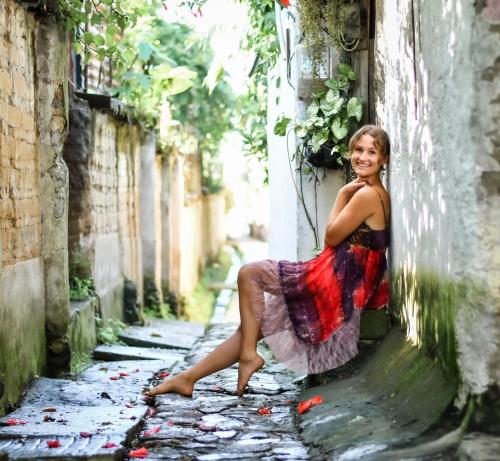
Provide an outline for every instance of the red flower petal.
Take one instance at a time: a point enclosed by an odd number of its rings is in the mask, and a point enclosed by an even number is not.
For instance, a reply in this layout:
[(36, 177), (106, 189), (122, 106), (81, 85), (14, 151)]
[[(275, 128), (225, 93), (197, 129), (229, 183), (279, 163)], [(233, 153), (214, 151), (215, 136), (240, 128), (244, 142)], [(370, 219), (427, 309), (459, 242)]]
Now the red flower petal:
[(115, 448), (117, 446), (116, 443), (112, 442), (108, 442), (103, 445), (102, 444), (102, 448)]
[(288, 8), (290, 5), (290, 0), (280, 0), (280, 3), (284, 6), (282, 7)]
[(145, 431), (143, 435), (145, 437), (149, 437), (151, 436), (151, 432), (149, 431)]
[(142, 447), (141, 448), (134, 450), (133, 450), (129, 452), (129, 456), (135, 458), (144, 458), (148, 455), (148, 451), (146, 448)]
[(61, 446), (60, 442), (57, 440), (51, 440), (47, 441), (48, 448), (57, 448)]
[(171, 375), (170, 374), (169, 372), (163, 372), (158, 374), (158, 378), (162, 379)]
[(6, 425), (10, 426), (21, 425), (27, 424), (27, 421), (18, 419), (10, 418), (9, 417), (6, 421)]
[(311, 408), (311, 402), (310, 400), (307, 400), (299, 402), (297, 409), (299, 415), (300, 415), (307, 411)]
[(87, 438), (92, 437), (92, 433), (88, 432), (80, 432), (80, 436), (84, 438)]
[(149, 431), (152, 433), (157, 433), (161, 431), (161, 427), (160, 426), (156, 426), (154, 427)]
[(310, 399), (312, 405), (318, 405), (323, 403), (324, 402), (324, 398), (320, 395), (316, 395)]
[(112, 376), (108, 379), (113, 380), (114, 380), (114, 381), (119, 379), (119, 377), (117, 376)]
[(271, 410), (268, 408), (260, 408), (258, 411), (259, 414), (263, 415), (267, 415), (271, 414)]
[(128, 373), (124, 372), (119, 372), (119, 376), (121, 377), (125, 377), (128, 376)]
[(169, 420), (169, 421), (166, 422), (166, 425), (169, 426), (173, 426), (175, 424), (174, 421)]

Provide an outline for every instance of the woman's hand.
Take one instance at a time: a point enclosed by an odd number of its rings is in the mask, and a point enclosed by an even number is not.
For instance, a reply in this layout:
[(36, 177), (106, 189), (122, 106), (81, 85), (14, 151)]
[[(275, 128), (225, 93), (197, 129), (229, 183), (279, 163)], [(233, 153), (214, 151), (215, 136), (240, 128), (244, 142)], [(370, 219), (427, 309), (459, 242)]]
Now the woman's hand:
[(366, 182), (358, 178), (357, 178), (344, 186), (340, 189), (338, 194), (343, 196), (346, 200), (347, 201), (349, 201), (355, 193), (367, 184)]

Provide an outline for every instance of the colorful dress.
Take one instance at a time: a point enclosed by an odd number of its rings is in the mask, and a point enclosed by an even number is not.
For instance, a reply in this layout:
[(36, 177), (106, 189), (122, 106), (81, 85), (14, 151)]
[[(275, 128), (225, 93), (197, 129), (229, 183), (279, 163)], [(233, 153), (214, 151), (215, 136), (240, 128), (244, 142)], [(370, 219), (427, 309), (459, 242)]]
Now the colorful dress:
[(386, 253), (389, 242), (389, 229), (374, 230), (364, 223), (336, 247), (327, 247), (318, 257), (306, 262), (296, 262), (267, 260), (255, 263), (261, 288), (263, 295), (261, 315), (261, 329), (265, 340), (278, 360), (282, 362), (289, 368), (302, 373), (318, 373), (339, 367), (356, 355), (361, 311), (365, 309), (378, 309), (387, 305), (389, 292)]

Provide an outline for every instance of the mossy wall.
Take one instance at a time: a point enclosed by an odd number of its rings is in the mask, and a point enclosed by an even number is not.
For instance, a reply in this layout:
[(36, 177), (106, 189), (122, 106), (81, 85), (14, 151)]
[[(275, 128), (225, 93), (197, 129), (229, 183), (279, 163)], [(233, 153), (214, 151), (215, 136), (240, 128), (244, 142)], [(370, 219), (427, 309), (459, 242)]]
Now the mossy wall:
[(491, 385), (500, 386), (500, 336), (498, 275), (500, 271), (500, 234), (497, 228), (500, 215), (500, 190), (498, 183), (500, 141), (497, 128), (500, 115), (498, 84), (500, 79), (498, 42), (500, 14), (485, 2), (471, 2), (466, 0), (422, 2), (407, 0), (381, 0), (376, 2), (375, 61), (374, 89), (377, 123), (387, 130), (391, 141), (391, 157), (386, 180), (391, 196), (391, 240), (392, 308), (403, 323), (411, 340), (437, 358), (450, 376), (460, 377), (463, 394), (483, 394)]
[(393, 274), (392, 284), (391, 310), (393, 315), (407, 331), (408, 335), (416, 340), (417, 344), (423, 348), (432, 356), (436, 357), (441, 364), (445, 373), (455, 381), (459, 381), (459, 372), (457, 360), (457, 348), (456, 325), (457, 313), (467, 297), (468, 293), (476, 291), (471, 283), (463, 281), (452, 281), (432, 272), (424, 271), (413, 273), (402, 270)]

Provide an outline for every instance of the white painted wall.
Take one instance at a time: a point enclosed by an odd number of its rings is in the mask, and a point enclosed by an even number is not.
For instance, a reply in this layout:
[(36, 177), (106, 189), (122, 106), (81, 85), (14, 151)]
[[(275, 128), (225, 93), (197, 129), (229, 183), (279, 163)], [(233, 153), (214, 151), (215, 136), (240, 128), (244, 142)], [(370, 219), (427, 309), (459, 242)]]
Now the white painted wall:
[[(425, 2), (405, 0), (385, 0), (379, 2), (376, 41), (377, 116), (393, 142), (389, 178), (392, 201), (392, 271), (417, 275), (429, 272), (444, 281), (471, 282), (484, 290), (483, 301), (464, 299), (458, 315), (456, 330), (460, 353), (459, 360), (466, 390), (479, 394), (500, 375), (498, 362), (494, 363), (499, 354), (498, 326), (495, 319), (499, 311), (498, 280), (500, 261), (498, 254), (498, 222), (500, 206), (498, 192), (487, 194), (483, 179), (485, 172), (492, 173), (500, 171), (494, 140), (498, 122), (499, 72), (494, 73), (491, 67), (500, 57), (499, 35), (492, 32), (485, 16), (467, 0)], [(405, 308), (410, 321), (409, 335), (418, 339), (417, 315), (420, 307), (407, 298)], [(415, 47), (412, 40), (411, 9), (413, 3), (415, 20)], [(497, 219), (496, 236), (492, 232), (491, 219)]]
[[(277, 64), (270, 77), (268, 108), (269, 191), (270, 195), (270, 214), (269, 247), (270, 257), (274, 259), (301, 260), (311, 259), (314, 255), (315, 241), (312, 230), (305, 215), (304, 208), (296, 193), (296, 187), (300, 189), (300, 177), (292, 160), (297, 140), (292, 132), (287, 138), (276, 136), (272, 132), (277, 118), (284, 114), (292, 119), (304, 110), (302, 102), (298, 100), (296, 95), (297, 81), (297, 60), (295, 51), (297, 40), (297, 23), (290, 18), (286, 10), (276, 10), (281, 50), (281, 54)], [(302, 180), (305, 203), (314, 225), (317, 221), (320, 248), (323, 246), (323, 236), (327, 218), (339, 188), (343, 185), (343, 173), (319, 169), (322, 180), (315, 190), (314, 183), (307, 174), (303, 174)], [(287, 67), (285, 36), (287, 27), (290, 29), (291, 62)], [(280, 87), (276, 88), (276, 80), (279, 76), (281, 82)], [(317, 211), (315, 210), (314, 198), (317, 194)], [(287, 78), (287, 69), (290, 74), (289, 82)]]

